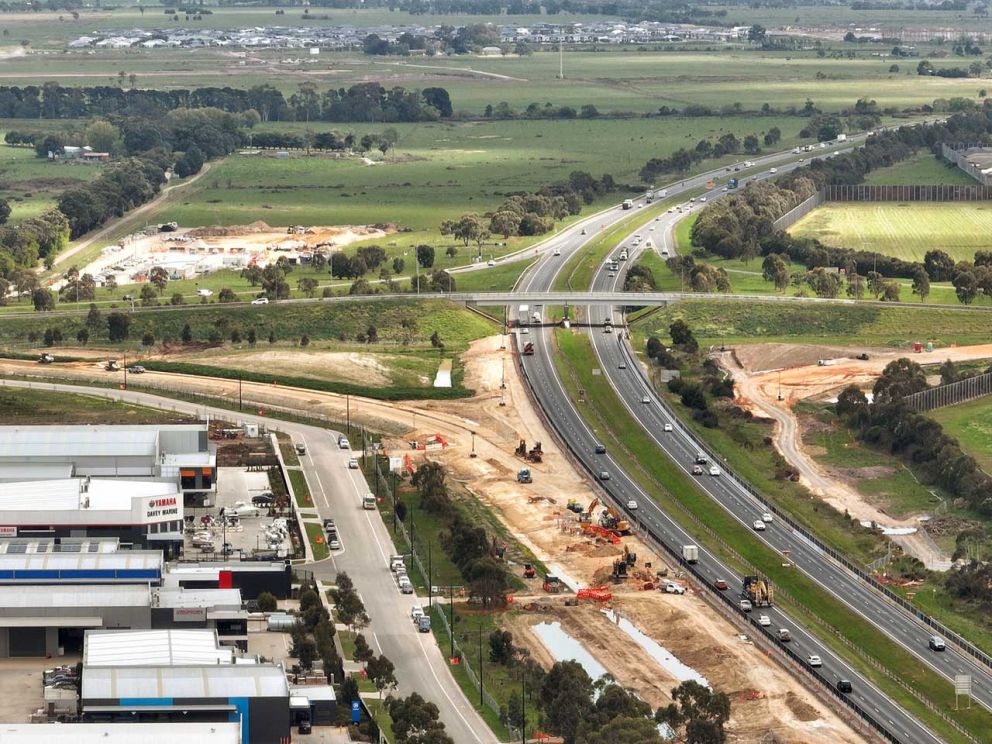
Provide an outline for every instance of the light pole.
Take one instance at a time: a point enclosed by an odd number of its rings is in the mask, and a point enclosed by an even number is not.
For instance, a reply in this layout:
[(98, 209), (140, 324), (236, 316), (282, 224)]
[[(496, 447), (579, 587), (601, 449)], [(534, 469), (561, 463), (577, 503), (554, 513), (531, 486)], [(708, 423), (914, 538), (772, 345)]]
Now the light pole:
[(471, 432), (472, 440), (472, 449), (470, 454), (470, 458), (476, 458), (477, 456), (475, 449), (475, 439), (476, 433), (474, 430)]

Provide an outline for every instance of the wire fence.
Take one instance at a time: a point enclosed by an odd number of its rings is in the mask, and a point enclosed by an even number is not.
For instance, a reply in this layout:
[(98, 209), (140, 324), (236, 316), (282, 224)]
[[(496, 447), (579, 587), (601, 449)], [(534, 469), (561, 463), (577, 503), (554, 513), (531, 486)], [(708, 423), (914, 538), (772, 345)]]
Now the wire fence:
[(976, 399), (987, 395), (992, 394), (992, 373), (980, 375), (944, 385), (941, 385), (906, 396), (904, 400), (910, 408), (919, 412), (924, 412)]

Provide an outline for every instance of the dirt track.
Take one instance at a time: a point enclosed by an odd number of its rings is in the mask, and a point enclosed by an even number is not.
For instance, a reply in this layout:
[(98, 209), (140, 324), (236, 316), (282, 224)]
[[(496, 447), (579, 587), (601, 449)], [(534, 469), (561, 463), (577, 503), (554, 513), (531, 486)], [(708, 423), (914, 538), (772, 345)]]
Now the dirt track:
[[(429, 454), (446, 463), (453, 477), (493, 508), (501, 520), (543, 561), (581, 585), (599, 584), (606, 578), (621, 548), (591, 540), (575, 533), (575, 515), (563, 508), (570, 497), (586, 505), (594, 496), (587, 480), (578, 474), (555, 445), (528, 400), (509, 354), (500, 350), (499, 336), (477, 341), (463, 357), (467, 386), (479, 391), (473, 400), (393, 404), (351, 397), (351, 418), (394, 433), (386, 447), (397, 455), (410, 451), (407, 441), (439, 432), (450, 443), (447, 449)], [(756, 647), (738, 638), (735, 629), (697, 595), (671, 596), (623, 585), (615, 588), (614, 608), (733, 698), (732, 741), (758, 741), (773, 731), (780, 741), (813, 744), (863, 741), (859, 736)], [(654, 705), (665, 704), (676, 681), (593, 606), (553, 609), (565, 629), (583, 642), (608, 670)], [(286, 406), (345, 419), (344, 396), (256, 383), (243, 383), (242, 395), (253, 412), (267, 407)], [(32, 363), (0, 360), (0, 373), (102, 380), (122, 379), (120, 373), (102, 372), (94, 362), (44, 367)], [(239, 382), (150, 372), (139, 378), (144, 387), (162, 386), (237, 399)], [(520, 438), (543, 442), (544, 462), (531, 465), (535, 483), (523, 487), (515, 482), (515, 471), (524, 464), (511, 453)], [(549, 659), (529, 627), (544, 618), (540, 614), (522, 613), (512, 617), (515, 642), (530, 649), (537, 658)], [(650, 560), (655, 571), (665, 564), (634, 537), (625, 539), (627, 546), (638, 555), (638, 568)], [(536, 579), (529, 594), (544, 596)], [(473, 430), (477, 457), (469, 457)], [(507, 389), (500, 391), (505, 361)]]

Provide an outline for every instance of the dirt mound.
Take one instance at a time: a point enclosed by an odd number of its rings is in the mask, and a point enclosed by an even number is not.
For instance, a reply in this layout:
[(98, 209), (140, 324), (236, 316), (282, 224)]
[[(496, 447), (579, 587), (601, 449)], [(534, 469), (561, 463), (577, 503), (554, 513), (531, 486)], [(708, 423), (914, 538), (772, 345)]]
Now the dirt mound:
[(818, 711), (806, 702), (802, 700), (791, 691), (788, 691), (785, 697), (785, 703), (796, 718), (804, 722), (814, 721), (820, 718)]

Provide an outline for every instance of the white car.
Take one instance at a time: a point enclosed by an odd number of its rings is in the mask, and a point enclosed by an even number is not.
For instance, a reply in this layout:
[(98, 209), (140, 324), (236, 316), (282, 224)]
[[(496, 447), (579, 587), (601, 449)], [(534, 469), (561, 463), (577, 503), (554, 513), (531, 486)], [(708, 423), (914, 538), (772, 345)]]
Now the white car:
[(650, 404), (650, 397), (646, 395), (642, 397), (642, 404)]
[(705, 202), (707, 201), (707, 197), (703, 196), (698, 200), (701, 202)]
[(761, 515), (761, 520), (767, 524), (773, 522), (773, 516), (770, 512), (766, 512)]
[(638, 504), (636, 500), (628, 500), (627, 502), (627, 506), (628, 510), (637, 510), (638, 506)]
[(520, 329), (520, 334), (523, 335), (529, 335), (530, 332), (528, 327), (525, 326)]
[(813, 654), (815, 655), (807, 655), (807, 662), (810, 667), (816, 667), (814, 668), (822, 667), (822, 660), (820, 656)]
[(777, 168), (770, 168), (769, 171), (770, 174), (777, 174)]
[(664, 424), (663, 429), (666, 432), (672, 432), (673, 428), (672, 424), (668, 423)]
[(269, 299), (266, 297), (259, 297), (252, 300), (251, 303), (253, 305), (265, 305), (269, 304)]
[(709, 470), (709, 474), (712, 476), (718, 476), (720, 475), (720, 471), (718, 467), (714, 466), (712, 466)]
[(489, 259), (487, 262), (487, 266), (491, 267), (496, 265), (496, 261), (493, 259)]
[(754, 531), (766, 531), (766, 526), (765, 522), (759, 519), (754, 521), (753, 526)]
[(618, 365), (618, 369), (622, 370), (626, 370), (627, 366), (626, 362), (621, 361)]
[(760, 615), (758, 619), (759, 625), (766, 627), (770, 627), (771, 623), (770, 618), (766, 615)]
[(357, 459), (355, 458), (350, 458), (348, 462), (348, 468), (351, 469), (357, 469), (359, 468), (359, 464)]
[(425, 615), (424, 609), (419, 605), (414, 605), (411, 609), (411, 617), (415, 623), (416, 622)]
[(341, 550), (341, 544), (338, 538), (328, 538), (328, 548), (331, 550)]
[(553, 252), (553, 256), (559, 256), (562, 254), (561, 253), (560, 249), (556, 248), (555, 248)]

